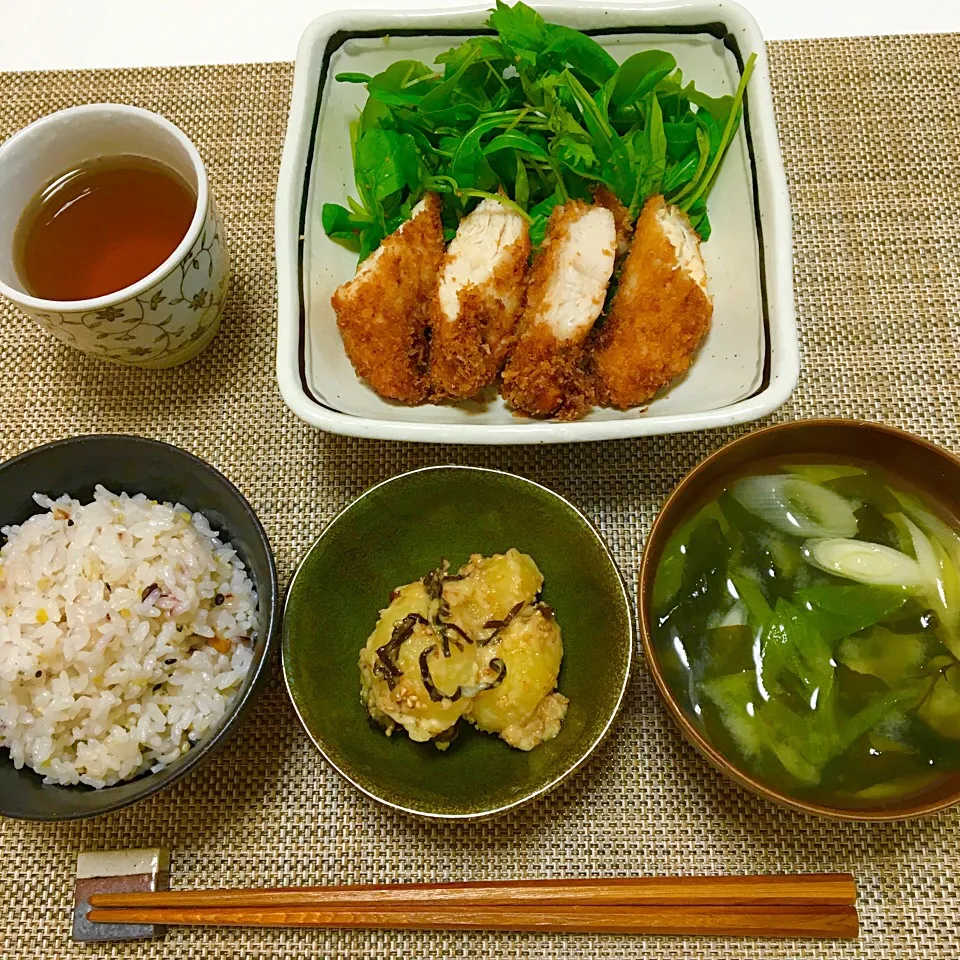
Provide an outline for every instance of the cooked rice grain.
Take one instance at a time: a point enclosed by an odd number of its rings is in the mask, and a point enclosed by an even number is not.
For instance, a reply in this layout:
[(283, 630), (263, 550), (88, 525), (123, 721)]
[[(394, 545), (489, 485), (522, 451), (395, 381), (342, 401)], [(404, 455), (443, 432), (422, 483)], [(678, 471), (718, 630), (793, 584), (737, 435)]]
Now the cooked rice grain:
[(182, 507), (122, 493), (117, 495), (98, 485), (93, 502), (83, 505), (65, 495), (56, 500), (38, 494), (33, 498), (45, 510), (20, 525), (2, 528), (7, 539), (0, 552), (0, 747), (7, 748), (16, 767), (29, 766), (51, 783), (107, 786), (171, 763), (220, 723), (251, 665), (258, 599), (243, 564), (229, 543), (222, 543), (205, 518)]

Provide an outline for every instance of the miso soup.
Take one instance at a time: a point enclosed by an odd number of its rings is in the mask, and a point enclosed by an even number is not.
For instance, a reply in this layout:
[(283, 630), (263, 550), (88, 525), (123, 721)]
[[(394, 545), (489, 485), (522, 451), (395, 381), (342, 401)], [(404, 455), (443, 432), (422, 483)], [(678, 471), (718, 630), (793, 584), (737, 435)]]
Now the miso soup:
[(690, 517), (671, 538), (659, 563), (652, 599), (654, 640), (668, 682), (708, 741), (759, 780), (799, 798), (835, 807), (883, 807), (926, 792), (960, 767), (960, 527), (954, 519), (880, 473), (836, 464), (789, 464), (736, 480)]

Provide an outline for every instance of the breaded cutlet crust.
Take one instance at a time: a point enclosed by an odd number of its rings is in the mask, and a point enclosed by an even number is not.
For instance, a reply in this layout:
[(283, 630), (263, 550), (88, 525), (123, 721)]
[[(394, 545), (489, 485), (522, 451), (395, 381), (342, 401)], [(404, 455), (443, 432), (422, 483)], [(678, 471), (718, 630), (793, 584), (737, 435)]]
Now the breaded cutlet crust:
[(614, 217), (617, 243), (617, 257), (618, 261), (628, 253), (633, 230), (628, 209), (607, 186), (599, 186), (594, 192), (595, 203), (611, 211)]
[(526, 304), (520, 324), (519, 336), (502, 374), (501, 393), (504, 399), (519, 412), (538, 417), (554, 416), (563, 420), (573, 420), (583, 415), (592, 404), (592, 383), (583, 368), (583, 341), (590, 330), (585, 330), (582, 336), (559, 340), (543, 317), (551, 308), (546, 296), (551, 277), (559, 265), (563, 245), (569, 234), (570, 225), (586, 213), (590, 206), (580, 201), (572, 201), (552, 211), (544, 241), (533, 262), (528, 283)]
[(516, 339), (517, 326), (524, 304), (524, 284), (530, 252), (529, 232), (525, 224), (522, 234), (506, 251), (489, 279), (481, 285), (468, 284), (458, 292), (459, 312), (456, 320), (450, 321), (444, 316), (438, 297), (434, 297), (430, 307), (431, 328), (430, 377), (433, 396), (439, 399), (468, 399), (495, 381)]
[(666, 205), (663, 196), (648, 200), (637, 222), (632, 245), (621, 274), (618, 289), (605, 322), (597, 333), (590, 355), (590, 365), (599, 404), (624, 409), (644, 404), (662, 387), (687, 370), (697, 347), (709, 329), (713, 311), (712, 300), (693, 278), (680, 267), (676, 250), (658, 222), (658, 214)]
[(428, 193), (426, 208), (404, 226), (403, 230), (386, 237), (381, 246), (383, 251), (367, 274), (356, 276), (336, 290), (331, 299), (346, 352), (358, 375), (367, 381), (380, 396), (410, 404), (422, 403), (429, 395), (428, 346), (429, 305), (436, 300), (439, 269), (444, 253), (440, 197)]
[(504, 372), (501, 393), (505, 400), (519, 412), (538, 417), (554, 417), (560, 420), (574, 420), (584, 415), (594, 403), (592, 382), (584, 367), (584, 354), (582, 340), (558, 340), (546, 324), (537, 324), (520, 338)]

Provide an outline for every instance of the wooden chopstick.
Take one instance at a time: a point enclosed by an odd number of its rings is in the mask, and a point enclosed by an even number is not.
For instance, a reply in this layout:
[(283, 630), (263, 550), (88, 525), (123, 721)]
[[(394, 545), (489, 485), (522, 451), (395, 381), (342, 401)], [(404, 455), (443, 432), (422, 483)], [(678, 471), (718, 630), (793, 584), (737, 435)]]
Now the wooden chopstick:
[(497, 931), (722, 936), (825, 938), (856, 938), (859, 926), (857, 912), (854, 906), (683, 906), (674, 904), (619, 906), (505, 906), (465, 907), (452, 910), (446, 905), (383, 909), (363, 908), (345, 909), (246, 907), (92, 909), (87, 917), (91, 922), (262, 927), (309, 927), (426, 930), (479, 929)]
[(789, 876), (721, 876), (470, 882), (450, 884), (410, 884), (231, 890), (187, 890), (144, 893), (93, 894), (89, 900), (93, 907), (198, 909), (202, 908), (405, 908), (450, 906), (479, 907), (498, 905), (554, 906), (571, 905), (594, 906), (625, 906), (642, 904), (704, 906), (853, 906), (856, 901), (855, 879), (849, 874), (813, 874)]
[(196, 890), (91, 895), (90, 922), (144, 924), (440, 930), (470, 929), (556, 932), (850, 938), (858, 936), (855, 881), (848, 873), (819, 875), (634, 878), (486, 882), (229, 890)]

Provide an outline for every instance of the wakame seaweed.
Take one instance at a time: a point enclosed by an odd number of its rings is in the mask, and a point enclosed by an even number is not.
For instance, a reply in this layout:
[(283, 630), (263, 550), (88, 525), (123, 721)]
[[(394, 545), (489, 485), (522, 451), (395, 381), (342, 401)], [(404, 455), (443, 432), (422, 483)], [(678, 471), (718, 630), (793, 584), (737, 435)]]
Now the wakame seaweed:
[(635, 219), (647, 197), (661, 194), (685, 211), (703, 240), (708, 240), (711, 230), (706, 203), (724, 156), (738, 130), (746, 88), (757, 58), (749, 56), (734, 96), (709, 97), (684, 78), (672, 54), (655, 48), (638, 52), (619, 64), (596, 40), (566, 26), (548, 23), (522, 1), (510, 6), (498, 0), (486, 24), (496, 35), (472, 37), (438, 57), (433, 67), (414, 60), (398, 60), (375, 76), (341, 72), (338, 82), (365, 84), (369, 97), (350, 130), (357, 198), (322, 205), (322, 224), (327, 234), (365, 257), (410, 216), (412, 208), (428, 190), (444, 196), (444, 226), (450, 238), (461, 218), (482, 198), (493, 197), (519, 211), (529, 223), (533, 245), (540, 244), (552, 209), (572, 199), (590, 200), (596, 187), (611, 189)]

